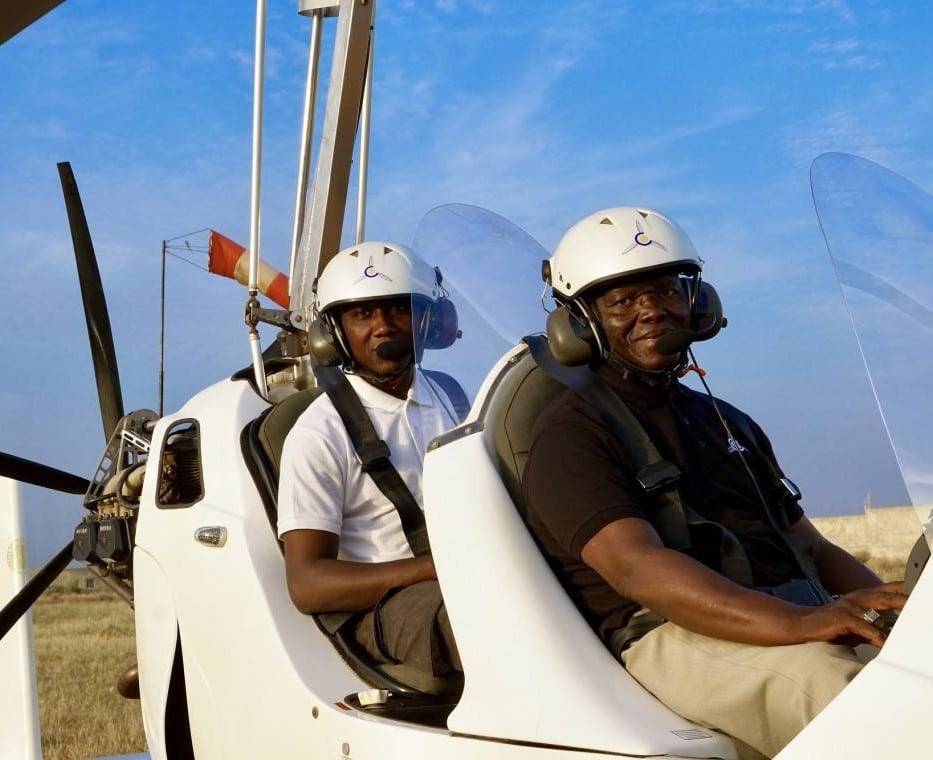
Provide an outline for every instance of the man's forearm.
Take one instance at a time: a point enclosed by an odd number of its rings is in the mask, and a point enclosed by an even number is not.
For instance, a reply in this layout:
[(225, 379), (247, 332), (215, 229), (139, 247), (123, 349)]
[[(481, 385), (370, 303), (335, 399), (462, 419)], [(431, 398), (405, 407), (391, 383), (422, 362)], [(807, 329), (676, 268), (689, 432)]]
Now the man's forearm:
[(824, 540), (819, 546), (814, 554), (814, 558), (821, 581), (827, 590), (834, 594), (844, 594), (857, 589), (874, 587), (882, 584), (882, 580), (872, 571), (842, 548), (828, 541)]
[(766, 594), (739, 586), (686, 555), (663, 547), (649, 549), (638, 560), (644, 569), (621, 581), (619, 592), (656, 612), (663, 617), (689, 630), (716, 638), (757, 645), (777, 645), (798, 643), (802, 640), (797, 624), (804, 609)]
[(295, 579), (289, 579), (289, 589), (293, 600), (301, 611), (307, 613), (330, 612), (351, 612), (371, 609), (389, 589), (404, 587), (436, 577), (432, 560), (429, 556), (381, 563), (363, 563), (332, 559), (316, 559), (306, 565)]

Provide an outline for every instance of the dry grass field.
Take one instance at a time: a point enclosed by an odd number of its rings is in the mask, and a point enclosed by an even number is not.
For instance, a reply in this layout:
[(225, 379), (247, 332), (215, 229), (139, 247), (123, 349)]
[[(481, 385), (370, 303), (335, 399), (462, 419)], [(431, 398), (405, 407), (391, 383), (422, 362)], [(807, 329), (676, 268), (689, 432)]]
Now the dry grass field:
[[(125, 700), (116, 693), (116, 677), (135, 661), (133, 614), (127, 605), (107, 591), (79, 592), (75, 580), (57, 582), (40, 600), (34, 610), (39, 696), (45, 760), (83, 760), (90, 757), (144, 751), (145, 745), (138, 702)], [(886, 581), (902, 577), (905, 560), (911, 546), (913, 533), (893, 544), (874, 540), (874, 530), (863, 529), (848, 517), (814, 521), (822, 531), (870, 566)], [(881, 553), (872, 554), (871, 546), (884, 548)]]
[(116, 677), (135, 662), (134, 623), (132, 609), (108, 591), (78, 593), (73, 584), (58, 582), (40, 599), (33, 611), (43, 754), (46, 760), (84, 760), (89, 757), (144, 751), (145, 745), (138, 701), (125, 700), (115, 690)]

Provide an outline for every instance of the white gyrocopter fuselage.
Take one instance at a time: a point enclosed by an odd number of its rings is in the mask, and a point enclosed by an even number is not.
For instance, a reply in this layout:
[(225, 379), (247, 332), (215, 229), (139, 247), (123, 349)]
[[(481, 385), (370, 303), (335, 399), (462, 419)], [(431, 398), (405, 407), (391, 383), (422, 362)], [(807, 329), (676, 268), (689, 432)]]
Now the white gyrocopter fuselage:
[[(544, 325), (515, 318), (510, 302), (533, 303), (541, 249), (511, 224), (487, 212), (458, 206), (435, 211), (425, 229), (445, 230), (444, 219), (457, 218), (449, 233), (414, 241), (428, 261), (445, 271), (464, 324), (461, 344), (425, 360), (457, 377), (470, 393), (472, 408), (464, 423), (430, 444), (424, 466), (424, 502), (434, 559), (464, 667), (463, 689), (418, 691), (395, 673), (366, 664), (348, 646), (294, 608), (286, 588), (282, 555), (275, 533), (275, 470), (289, 415), (313, 383), (301, 336), (310, 315), (311, 281), (340, 245), (354, 144), (360, 132), (360, 189), (356, 237), (363, 237), (373, 7), (364, 0), (302, 1), (299, 7), (313, 18), (291, 276), (291, 311), (286, 314), (261, 314), (256, 303), (264, 2), (260, 0), (257, 27), (257, 97), (250, 277), (253, 367), (204, 390), (149, 429), (147, 473), (135, 512), (132, 566), (141, 706), (149, 752), (153, 758), (496, 758), (585, 759), (607, 757), (735, 758), (736, 749), (728, 738), (673, 714), (629, 677), (578, 613), (522, 522), (518, 480), (534, 415), (555, 389), (542, 381), (519, 337)], [(923, 644), (933, 613), (933, 579), (925, 572), (883, 651), (780, 756), (786, 758), (925, 757), (924, 719), (933, 693), (933, 651)], [(336, 17), (334, 56), (319, 158), (309, 198), (305, 204), (321, 32), (326, 19)], [(12, 682), (25, 685), (2, 715), (21, 757), (36, 756), (33, 675), (21, 664), (29, 649), (21, 645)], [(505, 312), (457, 294), (457, 274), (480, 257), (517, 266), (495, 300)], [(277, 356), (259, 354), (257, 322), (270, 320), (289, 331)], [(13, 497), (3, 503), (12, 541), (18, 539), (18, 505)], [(29, 638), (25, 621), (4, 642), (3, 656)], [(8, 571), (11, 590), (23, 582)]]

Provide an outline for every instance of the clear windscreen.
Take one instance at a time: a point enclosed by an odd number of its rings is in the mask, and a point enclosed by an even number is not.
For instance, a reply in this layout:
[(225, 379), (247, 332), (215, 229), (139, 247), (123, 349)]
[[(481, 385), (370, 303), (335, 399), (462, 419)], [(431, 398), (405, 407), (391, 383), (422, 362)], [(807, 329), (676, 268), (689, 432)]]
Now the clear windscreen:
[[(495, 364), (527, 333), (543, 331), (546, 317), (541, 301), (541, 262), (548, 254), (532, 237), (503, 217), (479, 207), (454, 204), (434, 208), (421, 221), (414, 236), (413, 248), (430, 267), (438, 269), (440, 298), (428, 305), (422, 298), (414, 295), (412, 305), (414, 342), (422, 373), (433, 392), (439, 389), (444, 402), (461, 387), (465, 400), (453, 404), (456, 419), (463, 418), (463, 404), (471, 406), (481, 385)], [(426, 431), (426, 439), (435, 437)]]
[(923, 526), (930, 522), (933, 508), (933, 408), (929, 396), (933, 380), (933, 197), (906, 179), (878, 165), (852, 155), (835, 153), (820, 155), (811, 166), (811, 186), (815, 207), (869, 378), (909, 496)]

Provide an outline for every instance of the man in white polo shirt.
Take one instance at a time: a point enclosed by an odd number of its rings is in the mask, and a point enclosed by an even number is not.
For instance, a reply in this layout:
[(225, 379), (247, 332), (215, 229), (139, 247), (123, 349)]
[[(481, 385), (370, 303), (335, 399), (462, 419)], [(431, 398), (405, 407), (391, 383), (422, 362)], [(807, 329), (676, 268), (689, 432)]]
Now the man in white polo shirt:
[[(415, 557), (396, 506), (379, 488), (372, 474), (365, 472), (341, 416), (329, 395), (321, 395), (305, 410), (287, 436), (282, 453), (278, 497), (278, 533), (283, 542), (289, 591), (294, 604), (304, 613), (356, 613), (349, 622), (359, 643), (377, 663), (404, 663), (437, 677), (461, 668), (430, 554), (420, 550)], [(340, 251), (326, 266), (316, 285), (316, 306), (326, 348), (332, 350), (379, 438), (388, 445), (390, 461), (419, 509), (423, 509), (421, 468), (428, 441), (456, 425), (457, 417), (451, 398), (434, 378), (417, 367), (422, 347), (444, 347), (457, 337), (439, 271), (426, 265), (410, 250), (394, 243), (368, 242)]]

